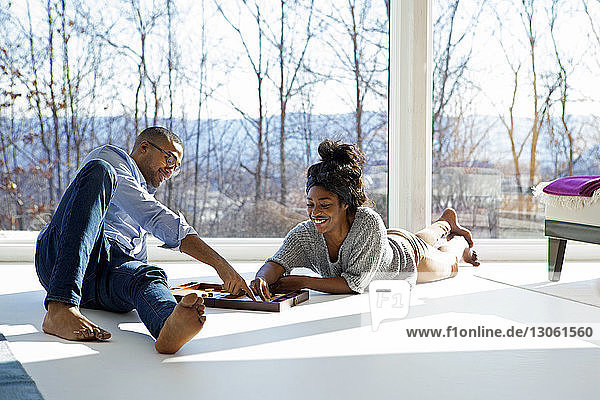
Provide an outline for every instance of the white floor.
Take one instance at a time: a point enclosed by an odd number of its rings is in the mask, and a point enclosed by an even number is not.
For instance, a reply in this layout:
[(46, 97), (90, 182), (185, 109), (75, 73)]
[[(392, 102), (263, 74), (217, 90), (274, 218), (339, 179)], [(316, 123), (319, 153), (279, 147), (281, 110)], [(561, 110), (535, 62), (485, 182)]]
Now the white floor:
[[(291, 399), (531, 399), (597, 399), (600, 395), (600, 308), (476, 277), (473, 268), (464, 267), (454, 279), (418, 286), (413, 292), (408, 318), (383, 322), (378, 331), (371, 330), (368, 295), (334, 296), (312, 292), (309, 302), (279, 314), (209, 310), (207, 322), (202, 332), (174, 356), (158, 355), (153, 348), (153, 341), (134, 313), (118, 314), (88, 310), (83, 313), (114, 334), (109, 343), (73, 343), (40, 333), (44, 295), (31, 264), (0, 264), (0, 331), (7, 337), (12, 351), (35, 381), (46, 400), (195, 398), (236, 399), (278, 398)], [(595, 328), (593, 340), (570, 338), (408, 338), (405, 328), (445, 328), (450, 325), (462, 329), (481, 327), (488, 328), (532, 327), (539, 325), (576, 324)], [(163, 265), (174, 283), (190, 280), (215, 281), (211, 268), (191, 263)], [(523, 262), (520, 273), (546, 279), (545, 265)], [(236, 263), (236, 267), (249, 280), (260, 265), (256, 263)], [(575, 274), (583, 264), (566, 263), (563, 274)], [(498, 269), (502, 264), (484, 264), (481, 268)], [(592, 284), (600, 282), (600, 265), (598, 270)]]

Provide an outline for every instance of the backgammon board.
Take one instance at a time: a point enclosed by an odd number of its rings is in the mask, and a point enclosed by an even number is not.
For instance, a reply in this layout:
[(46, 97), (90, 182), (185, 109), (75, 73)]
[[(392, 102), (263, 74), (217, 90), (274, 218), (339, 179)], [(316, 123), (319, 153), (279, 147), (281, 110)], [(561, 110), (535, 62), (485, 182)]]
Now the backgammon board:
[(170, 288), (172, 293), (178, 301), (184, 296), (192, 292), (203, 298), (204, 304), (208, 307), (229, 309), (261, 311), (279, 312), (283, 310), (288, 309), (309, 299), (309, 293), (305, 290), (300, 290), (289, 293), (279, 294), (272, 294), (271, 301), (253, 301), (244, 294), (238, 295), (233, 295), (224, 291), (222, 285), (216, 284), (194, 282), (190, 282), (185, 284)]

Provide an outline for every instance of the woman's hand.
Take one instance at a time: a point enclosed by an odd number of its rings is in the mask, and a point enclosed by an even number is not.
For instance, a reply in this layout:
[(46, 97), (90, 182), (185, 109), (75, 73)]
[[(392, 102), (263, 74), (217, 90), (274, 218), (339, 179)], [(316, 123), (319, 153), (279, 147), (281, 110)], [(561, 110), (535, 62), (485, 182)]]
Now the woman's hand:
[(252, 291), (264, 301), (271, 301), (271, 295), (269, 290), (269, 286), (266, 280), (262, 277), (256, 277), (250, 284)]
[(297, 275), (291, 275), (282, 277), (272, 285), (273, 292), (284, 293), (289, 293), (298, 290), (303, 289), (307, 287), (307, 280), (310, 279), (309, 277)]
[(264, 301), (271, 301), (271, 292), (269, 288), (270, 284), (277, 281), (285, 272), (285, 269), (277, 263), (268, 260), (258, 271), (254, 280), (250, 284), (252, 291)]

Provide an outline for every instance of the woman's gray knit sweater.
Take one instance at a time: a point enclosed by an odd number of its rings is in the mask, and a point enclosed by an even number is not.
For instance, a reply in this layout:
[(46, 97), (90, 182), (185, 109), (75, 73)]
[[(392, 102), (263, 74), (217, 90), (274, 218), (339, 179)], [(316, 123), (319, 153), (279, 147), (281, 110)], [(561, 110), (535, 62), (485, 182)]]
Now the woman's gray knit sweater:
[(339, 250), (337, 261), (331, 263), (323, 234), (318, 233), (313, 222), (309, 220), (300, 223), (288, 233), (282, 245), (275, 255), (267, 259), (281, 265), (289, 273), (293, 268), (300, 267), (308, 268), (326, 278), (333, 277), (343, 277), (347, 282), (349, 287), (356, 292), (363, 293), (372, 280), (393, 279), (407, 280), (413, 286), (416, 282), (417, 275), (414, 259), (414, 253), (409, 243), (401, 237), (394, 235), (388, 236), (386, 228), (380, 216), (372, 209), (365, 207), (359, 207), (351, 227)]

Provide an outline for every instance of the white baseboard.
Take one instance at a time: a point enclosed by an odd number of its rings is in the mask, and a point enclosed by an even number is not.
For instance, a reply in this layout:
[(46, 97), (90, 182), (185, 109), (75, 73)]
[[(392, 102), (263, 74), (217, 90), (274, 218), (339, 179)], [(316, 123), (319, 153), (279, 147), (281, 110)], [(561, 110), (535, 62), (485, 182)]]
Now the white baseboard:
[[(476, 247), (481, 261), (547, 261), (547, 239), (481, 239), (476, 241)], [(234, 261), (262, 261), (274, 254), (282, 243), (282, 238), (206, 238), (205, 241), (227, 260)], [(0, 231), (0, 262), (33, 263), (35, 250), (35, 242), (38, 232), (24, 231)], [(600, 260), (600, 245), (569, 241), (567, 246), (565, 258), (566, 261), (591, 261)], [(169, 250), (158, 247), (162, 244), (157, 238), (149, 238), (148, 243), (149, 259), (153, 262), (176, 262), (193, 261), (191, 257), (178, 251)]]
[[(206, 242), (227, 260), (234, 261), (258, 261), (263, 260), (274, 254), (284, 241), (280, 238), (204, 238)], [(38, 233), (33, 231), (0, 231), (0, 262), (27, 263), (34, 263), (35, 243)], [(147, 242), (149, 259), (153, 262), (175, 262), (194, 261), (191, 257), (178, 251), (161, 248), (162, 242), (154, 237), (150, 237)]]
[[(482, 261), (533, 261), (546, 262), (548, 255), (548, 238), (540, 239), (480, 239), (475, 242), (475, 246)], [(574, 241), (568, 241), (566, 248), (565, 261), (591, 261), (600, 260), (600, 245), (585, 243)]]

